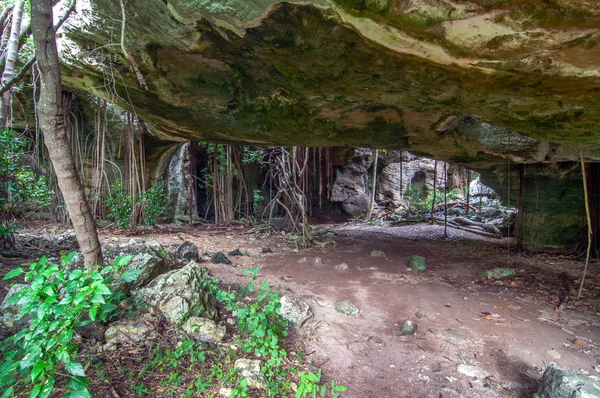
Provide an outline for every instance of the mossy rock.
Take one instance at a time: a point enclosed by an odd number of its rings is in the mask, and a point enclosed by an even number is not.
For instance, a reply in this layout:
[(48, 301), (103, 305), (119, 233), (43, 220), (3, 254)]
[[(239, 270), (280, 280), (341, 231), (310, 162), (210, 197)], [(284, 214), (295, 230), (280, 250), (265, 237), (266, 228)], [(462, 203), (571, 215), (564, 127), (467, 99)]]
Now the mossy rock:
[(479, 276), (491, 278), (496, 279), (503, 279), (511, 277), (516, 275), (516, 271), (514, 269), (508, 268), (496, 268), (482, 272), (478, 274)]
[(427, 268), (427, 264), (425, 258), (421, 256), (416, 255), (412, 255), (409, 259), (408, 262), (408, 266), (412, 269), (420, 272), (424, 272)]

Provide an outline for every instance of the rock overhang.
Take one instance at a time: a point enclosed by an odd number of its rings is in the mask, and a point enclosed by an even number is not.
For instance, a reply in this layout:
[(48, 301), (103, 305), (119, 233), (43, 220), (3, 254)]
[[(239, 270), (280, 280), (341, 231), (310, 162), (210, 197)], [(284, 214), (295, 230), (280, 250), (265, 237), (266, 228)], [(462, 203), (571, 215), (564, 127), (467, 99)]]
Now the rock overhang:
[(73, 58), (65, 57), (64, 78), (67, 87), (97, 94), (135, 112), (147, 122), (153, 135), (163, 140), (197, 140), (265, 146), (276, 145), (328, 146), (339, 145), (401, 149), (482, 169), (503, 161), (536, 163), (578, 160), (578, 146), (586, 146), (586, 157), (592, 161), (600, 160), (600, 57), (600, 9), (590, 0), (521, 1), (351, 0), (299, 2), (253, 1), (131, 1), (126, 4), (125, 47), (133, 56), (149, 89), (144, 91), (120, 48), (121, 10), (118, 2), (98, 0), (88, 5), (87, 24), (73, 23), (66, 33)]

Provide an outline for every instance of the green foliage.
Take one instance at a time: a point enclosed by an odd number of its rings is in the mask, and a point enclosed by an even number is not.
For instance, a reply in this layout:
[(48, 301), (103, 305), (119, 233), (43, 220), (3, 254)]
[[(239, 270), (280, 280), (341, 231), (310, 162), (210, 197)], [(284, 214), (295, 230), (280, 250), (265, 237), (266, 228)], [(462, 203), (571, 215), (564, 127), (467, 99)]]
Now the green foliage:
[(75, 256), (73, 251), (62, 260), (61, 266), (51, 263), (44, 257), (30, 266), (28, 273), (22, 268), (14, 269), (5, 276), (5, 280), (25, 275), (24, 280), (30, 284), (12, 296), (7, 303), (22, 306), (18, 316), (30, 319), (30, 326), (5, 340), (1, 348), (3, 359), (0, 369), (0, 385), (6, 392), (3, 396), (11, 396), (14, 391), (30, 390), (29, 398), (51, 396), (55, 382), (55, 374), (60, 373), (65, 374), (68, 379), (66, 385), (67, 397), (92, 397), (88, 389), (89, 381), (86, 376), (83, 365), (76, 360), (78, 344), (73, 341), (75, 329), (96, 321), (107, 321), (109, 315), (118, 308), (113, 302), (114, 297), (110, 288), (114, 272), (131, 261), (131, 256), (117, 259), (114, 265), (105, 267), (101, 270), (78, 268), (69, 270), (67, 266)]
[(254, 189), (253, 194), (253, 200), (252, 204), (253, 208), (253, 213), (256, 218), (257, 214), (257, 213), (260, 206), (263, 200), (266, 199), (262, 195), (262, 191), (259, 189)]
[(45, 177), (39, 176), (30, 170), (28, 166), (24, 165), (21, 160), (27, 148), (28, 141), (12, 130), (0, 130), (0, 239), (11, 237), (15, 227), (13, 220), (14, 216), (19, 210), (19, 206), (31, 199), (39, 206), (48, 206), (53, 195), (47, 188)]
[(242, 162), (245, 164), (255, 163), (257, 164), (262, 160), (263, 156), (263, 149), (255, 149), (253, 150), (248, 147), (243, 147), (243, 155)]
[(127, 194), (125, 190), (120, 183), (115, 183), (112, 189), (112, 193), (106, 200), (106, 205), (109, 210), (108, 216), (114, 219), (118, 227), (122, 228), (126, 228), (130, 226), (134, 202), (133, 198)]
[(134, 198), (127, 194), (126, 190), (119, 183), (113, 184), (112, 195), (107, 198), (106, 205), (109, 210), (108, 215), (116, 222), (118, 227), (125, 228), (132, 226), (132, 213), (136, 207), (142, 208), (146, 225), (151, 226), (155, 226), (161, 214), (164, 212), (167, 201), (166, 188), (166, 182), (162, 181), (154, 181), (149, 188), (138, 197)]
[(142, 195), (139, 199), (139, 203), (142, 205), (144, 213), (146, 225), (151, 226), (155, 226), (160, 216), (164, 212), (167, 201), (167, 186), (165, 181), (161, 180), (157, 181), (154, 181), (151, 185)]

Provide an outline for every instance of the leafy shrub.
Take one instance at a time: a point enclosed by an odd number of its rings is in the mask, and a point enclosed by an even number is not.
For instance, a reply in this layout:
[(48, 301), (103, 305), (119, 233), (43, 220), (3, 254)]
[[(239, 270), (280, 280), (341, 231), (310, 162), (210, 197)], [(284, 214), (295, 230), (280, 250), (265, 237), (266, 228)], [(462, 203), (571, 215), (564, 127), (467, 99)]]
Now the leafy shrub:
[(125, 189), (118, 183), (114, 184), (112, 195), (107, 198), (106, 205), (109, 210), (108, 216), (113, 218), (119, 228), (126, 228), (132, 226), (133, 214), (134, 209), (138, 208), (143, 210), (145, 224), (149, 226), (155, 226), (160, 215), (164, 212), (167, 201), (166, 188), (166, 183), (163, 181), (154, 181), (148, 189), (137, 198), (128, 195)]
[(76, 328), (84, 326), (94, 321), (106, 321), (111, 313), (117, 309), (110, 287), (114, 272), (131, 260), (131, 256), (118, 258), (113, 266), (106, 266), (102, 270), (78, 268), (69, 271), (66, 267), (74, 257), (76, 253), (70, 253), (61, 261), (61, 266), (51, 263), (44, 257), (30, 266), (27, 274), (22, 267), (9, 272), (4, 279), (10, 279), (25, 274), (25, 281), (30, 284), (10, 298), (8, 304), (15, 303), (23, 307), (17, 317), (26, 317), (30, 319), (29, 327), (6, 339), (3, 343), (1, 349), (3, 360), (0, 366), (0, 386), (5, 390), (1, 398), (10, 397), (16, 391), (30, 390), (29, 398), (50, 397), (55, 384), (55, 375), (59, 372), (67, 376), (67, 397), (92, 397), (87, 387), (89, 383), (83, 365), (76, 360), (79, 345), (73, 341)]

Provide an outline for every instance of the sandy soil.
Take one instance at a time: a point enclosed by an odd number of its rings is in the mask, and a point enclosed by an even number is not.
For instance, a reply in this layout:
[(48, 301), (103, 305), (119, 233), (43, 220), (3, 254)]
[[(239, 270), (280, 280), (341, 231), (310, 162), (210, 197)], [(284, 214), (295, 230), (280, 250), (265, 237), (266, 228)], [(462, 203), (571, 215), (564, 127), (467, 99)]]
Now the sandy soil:
[[(509, 242), (485, 239), (463, 231), (449, 230), (449, 237), (444, 239), (442, 227), (422, 225), (389, 228), (348, 224), (328, 225), (338, 234), (335, 247), (298, 249), (284, 236), (265, 237), (250, 229), (241, 227), (219, 228), (209, 226), (161, 228), (157, 231), (138, 231), (136, 235), (174, 247), (186, 240), (194, 241), (202, 252), (228, 251), (238, 248), (249, 253), (247, 257), (231, 257), (233, 265), (213, 265), (205, 255), (204, 262), (214, 275), (226, 281), (247, 283), (244, 267), (261, 266), (260, 278), (281, 289), (281, 294), (300, 298), (309, 304), (314, 314), (301, 330), (310, 359), (320, 366), (327, 376), (348, 387), (347, 397), (528, 397), (536, 390), (542, 369), (551, 361), (575, 370), (582, 369), (595, 375), (600, 368), (600, 267), (592, 265), (582, 300), (570, 302), (563, 311), (555, 312), (557, 299), (565, 289), (572, 287), (583, 267), (583, 262), (555, 255), (518, 255), (508, 249)], [(500, 283), (477, 276), (479, 272), (496, 267), (519, 267), (517, 276)], [(361, 310), (357, 316), (351, 317), (337, 313), (335, 303), (349, 298)], [(420, 274), (407, 268), (407, 259), (414, 254), (425, 256), (430, 267)], [(129, 240), (131, 233), (105, 229), (102, 233), (102, 241), (115, 243)], [(413, 320), (419, 327), (414, 336), (397, 336), (395, 331), (407, 320)], [(476, 378), (459, 372), (458, 368), (477, 373)], [(273, 254), (261, 254), (262, 247), (271, 247)], [(384, 256), (371, 256), (373, 250), (383, 250)]]

